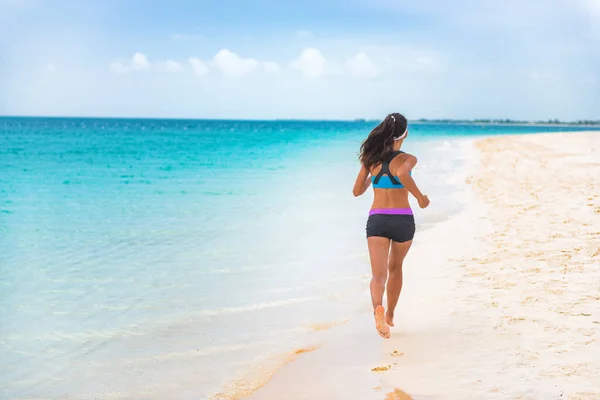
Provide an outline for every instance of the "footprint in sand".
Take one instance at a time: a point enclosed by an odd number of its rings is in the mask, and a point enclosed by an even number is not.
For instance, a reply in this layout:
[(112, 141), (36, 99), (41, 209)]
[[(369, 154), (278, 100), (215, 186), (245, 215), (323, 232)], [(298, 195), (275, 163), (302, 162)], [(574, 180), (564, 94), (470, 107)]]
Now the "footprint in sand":
[(371, 371), (376, 372), (383, 372), (388, 371), (393, 366), (389, 365), (386, 365), (388, 366), (380, 366), (372, 368)]
[(395, 389), (394, 391), (387, 394), (385, 398), (385, 400), (414, 400), (412, 396), (411, 396), (405, 392), (399, 389)]

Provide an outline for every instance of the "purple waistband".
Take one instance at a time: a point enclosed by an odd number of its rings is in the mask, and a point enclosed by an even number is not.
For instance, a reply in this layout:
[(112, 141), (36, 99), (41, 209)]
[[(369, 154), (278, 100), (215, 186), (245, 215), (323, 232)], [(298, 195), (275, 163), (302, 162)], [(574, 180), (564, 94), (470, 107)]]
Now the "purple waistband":
[(398, 215), (413, 215), (412, 209), (410, 208), (381, 208), (379, 209), (371, 209), (369, 213), (369, 215), (379, 214)]

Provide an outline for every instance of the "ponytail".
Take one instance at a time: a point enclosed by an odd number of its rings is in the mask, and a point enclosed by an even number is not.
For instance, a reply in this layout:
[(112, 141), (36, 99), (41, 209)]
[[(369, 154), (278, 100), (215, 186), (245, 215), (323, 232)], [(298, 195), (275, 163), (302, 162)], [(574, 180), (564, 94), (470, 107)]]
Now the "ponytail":
[(388, 159), (392, 151), (394, 139), (398, 140), (403, 138), (406, 133), (407, 121), (405, 117), (398, 113), (394, 113), (387, 116), (379, 125), (374, 128), (363, 142), (360, 149), (359, 156), (360, 162), (368, 169)]

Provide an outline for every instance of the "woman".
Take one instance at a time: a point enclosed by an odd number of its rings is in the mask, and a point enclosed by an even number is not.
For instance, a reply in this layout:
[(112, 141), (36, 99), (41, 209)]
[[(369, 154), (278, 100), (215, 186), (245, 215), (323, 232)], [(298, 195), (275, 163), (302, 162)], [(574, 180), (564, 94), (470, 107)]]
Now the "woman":
[[(417, 162), (416, 157), (399, 150), (408, 135), (408, 124), (406, 118), (398, 112), (387, 116), (383, 122), (373, 129), (361, 146), (359, 157), (361, 165), (353, 190), (355, 196), (361, 196), (373, 182), (374, 198), (366, 226), (366, 233), (372, 269), (372, 277), (370, 288), (377, 330), (383, 338), (390, 338), (390, 326), (394, 326), (394, 312), (402, 287), (402, 270), (403, 262), (410, 248), (415, 231), (415, 223), (408, 197), (409, 192), (416, 198), (420, 207), (425, 209), (429, 204), (428, 196), (422, 194), (410, 174)], [(382, 304), (384, 292), (387, 288), (387, 314)]]

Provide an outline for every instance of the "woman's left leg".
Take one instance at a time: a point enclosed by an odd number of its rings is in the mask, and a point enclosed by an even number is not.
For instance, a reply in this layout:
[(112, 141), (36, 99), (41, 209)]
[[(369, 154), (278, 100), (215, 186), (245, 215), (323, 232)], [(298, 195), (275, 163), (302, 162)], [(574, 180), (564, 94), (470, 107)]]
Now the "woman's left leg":
[(376, 322), (376, 327), (380, 335), (385, 338), (390, 338), (389, 328), (385, 320), (385, 311), (382, 305), (388, 271), (388, 258), (391, 240), (385, 237), (373, 236), (367, 238), (372, 271), (372, 277), (370, 286), (372, 301)]
[(404, 242), (392, 242), (391, 248), (391, 252), (389, 260), (389, 274), (387, 282), (387, 303), (388, 307), (386, 315), (386, 321), (389, 326), (395, 326), (393, 321), (395, 309), (402, 289), (403, 281), (403, 262), (412, 244), (412, 240)]

